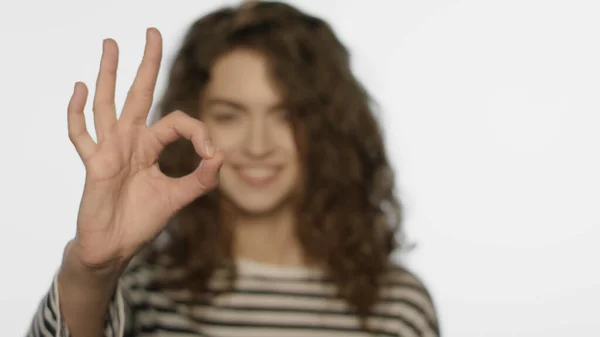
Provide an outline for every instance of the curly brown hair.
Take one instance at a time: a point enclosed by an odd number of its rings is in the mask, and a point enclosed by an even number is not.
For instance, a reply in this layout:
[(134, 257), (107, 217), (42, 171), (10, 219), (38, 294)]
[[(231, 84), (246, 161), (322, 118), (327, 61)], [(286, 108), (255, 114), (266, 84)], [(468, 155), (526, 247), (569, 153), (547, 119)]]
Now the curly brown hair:
[[(397, 246), (402, 214), (400, 204), (394, 193), (394, 176), (385, 152), (382, 134), (373, 112), (373, 102), (351, 71), (349, 52), (326, 22), (286, 4), (275, 2), (255, 2), (251, 6), (229, 7), (212, 12), (196, 21), (187, 32), (170, 71), (167, 88), (158, 110), (158, 117), (162, 117), (175, 110), (181, 110), (195, 118), (201, 118), (202, 92), (210, 77), (211, 66), (219, 56), (236, 48), (249, 48), (263, 54), (269, 61), (273, 77), (283, 89), (285, 103), (290, 113), (301, 158), (304, 177), (302, 196), (298, 206), (296, 234), (308, 259), (324, 262), (328, 277), (337, 284), (340, 298), (344, 298), (361, 320), (365, 321), (379, 297), (380, 280), (390, 266), (390, 255)], [(185, 287), (197, 293), (206, 290), (208, 280), (218, 268), (232, 264), (231, 248), (232, 232), (221, 227), (220, 192), (216, 190), (191, 203), (178, 214), (166, 230), (171, 238), (170, 244), (151, 254), (153, 262), (165, 257), (187, 270), (185, 278), (179, 281), (164, 282), (161, 287)], [(179, 141), (167, 147), (158, 160), (161, 168), (169, 176), (182, 176), (193, 171), (201, 160), (189, 142)]]

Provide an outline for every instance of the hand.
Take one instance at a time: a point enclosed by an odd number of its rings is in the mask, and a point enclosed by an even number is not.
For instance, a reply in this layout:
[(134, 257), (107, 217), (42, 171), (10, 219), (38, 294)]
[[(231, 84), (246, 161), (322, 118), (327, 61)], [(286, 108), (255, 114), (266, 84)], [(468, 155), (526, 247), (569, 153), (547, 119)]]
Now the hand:
[[(114, 100), (118, 55), (118, 48), (115, 40), (105, 39), (93, 106), (97, 143), (92, 139), (86, 128), (83, 112), (88, 94), (85, 84), (77, 83), (68, 107), (68, 122), (69, 136), (86, 167), (86, 179), (77, 222), (77, 235), (70, 248), (76, 252), (78, 260), (88, 267), (99, 268), (111, 263), (127, 261), (145, 244), (152, 240), (165, 226), (169, 219), (180, 209), (217, 185), (217, 175), (224, 158), (223, 153), (214, 147), (203, 123), (179, 111), (172, 112), (149, 128), (145, 123), (151, 106), (162, 55), (162, 39), (158, 29), (147, 29), (146, 44), (143, 58), (119, 119), (117, 119)], [(177, 178), (166, 177), (158, 168), (157, 159), (163, 147), (181, 137), (189, 139), (202, 159), (200, 166), (188, 176)]]

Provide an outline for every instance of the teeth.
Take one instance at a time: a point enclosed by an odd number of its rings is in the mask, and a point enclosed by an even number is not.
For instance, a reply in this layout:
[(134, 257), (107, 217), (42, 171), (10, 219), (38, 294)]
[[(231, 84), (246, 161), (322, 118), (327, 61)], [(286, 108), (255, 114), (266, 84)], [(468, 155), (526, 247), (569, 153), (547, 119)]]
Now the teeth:
[(274, 169), (262, 168), (245, 168), (247, 169), (242, 169), (243, 174), (251, 178), (260, 179), (268, 178), (269, 177), (275, 174), (275, 170)]

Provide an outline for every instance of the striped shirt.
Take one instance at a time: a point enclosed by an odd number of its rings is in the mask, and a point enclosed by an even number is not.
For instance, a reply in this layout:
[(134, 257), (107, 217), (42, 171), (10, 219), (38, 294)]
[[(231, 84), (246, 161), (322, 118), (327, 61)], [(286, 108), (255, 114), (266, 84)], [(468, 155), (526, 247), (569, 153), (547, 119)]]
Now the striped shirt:
[[(240, 259), (238, 263), (238, 277), (232, 291), (218, 295), (208, 304), (190, 303), (190, 293), (183, 291), (161, 291), (149, 286), (164, 269), (145, 263), (132, 264), (121, 277), (106, 316), (105, 337), (156, 336), (169, 337), (220, 336), (235, 337), (366, 337), (370, 336), (395, 337), (439, 337), (437, 317), (432, 300), (423, 284), (414, 275), (402, 268), (395, 268), (385, 276), (381, 292), (381, 299), (372, 312), (368, 320), (371, 332), (365, 332), (360, 329), (359, 321), (344, 301), (337, 296), (334, 284), (325, 280), (318, 271), (300, 268), (278, 267)], [(59, 295), (55, 278), (50, 290), (41, 302), (28, 332), (28, 337), (68, 337), (69, 331), (59, 312)], [(220, 274), (216, 273), (210, 284), (218, 284)]]

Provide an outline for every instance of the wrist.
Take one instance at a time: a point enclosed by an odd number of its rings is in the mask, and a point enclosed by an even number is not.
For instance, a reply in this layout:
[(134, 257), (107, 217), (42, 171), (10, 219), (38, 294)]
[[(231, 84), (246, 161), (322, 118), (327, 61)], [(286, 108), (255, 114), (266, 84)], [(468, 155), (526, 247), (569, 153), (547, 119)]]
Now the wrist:
[(101, 285), (114, 284), (125, 268), (128, 263), (124, 261), (114, 260), (98, 265), (92, 265), (88, 263), (82, 258), (81, 249), (75, 241), (70, 241), (65, 248), (63, 259), (59, 273), (59, 277), (63, 280), (67, 280), (71, 283), (80, 283), (92, 286)]

